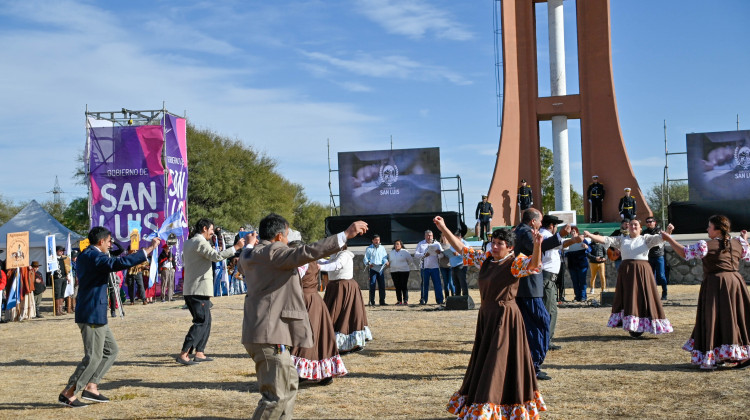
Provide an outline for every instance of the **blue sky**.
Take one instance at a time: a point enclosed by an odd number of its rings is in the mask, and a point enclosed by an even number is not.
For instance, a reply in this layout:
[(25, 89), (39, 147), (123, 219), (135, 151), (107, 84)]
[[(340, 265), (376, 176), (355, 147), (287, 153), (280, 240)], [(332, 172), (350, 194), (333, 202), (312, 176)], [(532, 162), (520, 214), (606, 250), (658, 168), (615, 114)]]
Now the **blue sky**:
[[(276, 159), (279, 171), (291, 181), (302, 185), (310, 199), (328, 204), (326, 139), (330, 139), (334, 167), (337, 152), (389, 148), (392, 135), (394, 148), (441, 147), (442, 176), (461, 175), (469, 214), (490, 183), (499, 139), (493, 51), (493, 1), (401, 0), (299, 1), (248, 2), (162, 1), (103, 2), (66, 0), (40, 1), (0, 1), (0, 180), (0, 195), (16, 201), (49, 199), (56, 174), (68, 200), (87, 194), (84, 186), (76, 185), (71, 177), (85, 141), (85, 106), (94, 112), (127, 109), (160, 109), (164, 100), (169, 111), (187, 115), (191, 124), (236, 138)], [(663, 121), (667, 120), (670, 151), (685, 151), (685, 133), (734, 130), (738, 113), (741, 129), (750, 129), (750, 55), (747, 32), (750, 2), (611, 0), (614, 80), (621, 127), (636, 176), (644, 191), (661, 182), (664, 164)], [(568, 93), (577, 93), (574, 1), (565, 1)], [(539, 94), (549, 94), (545, 4), (539, 4)], [(575, 189), (581, 191), (580, 132), (577, 121), (569, 122), (571, 178)], [(686, 177), (685, 159), (679, 156), (669, 159), (672, 178)], [(551, 148), (550, 124), (541, 124), (541, 144)], [(445, 193), (444, 208), (455, 210), (455, 193)], [(448, 180), (443, 187), (455, 188)]]

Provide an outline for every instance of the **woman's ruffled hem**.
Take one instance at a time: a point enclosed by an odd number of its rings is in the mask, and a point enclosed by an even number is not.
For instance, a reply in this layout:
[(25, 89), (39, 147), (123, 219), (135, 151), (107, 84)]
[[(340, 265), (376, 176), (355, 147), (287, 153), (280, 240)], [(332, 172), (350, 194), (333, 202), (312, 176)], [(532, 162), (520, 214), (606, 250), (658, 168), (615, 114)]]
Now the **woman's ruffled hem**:
[(655, 334), (673, 333), (673, 327), (668, 319), (659, 319), (641, 318), (631, 315), (624, 316), (624, 311), (619, 311), (621, 312), (611, 314), (607, 326), (612, 328), (616, 328), (620, 327), (627, 331), (634, 332), (647, 332)]
[(447, 406), (447, 411), (461, 419), (468, 420), (528, 420), (539, 419), (540, 412), (548, 410), (539, 391), (534, 391), (534, 399), (523, 403), (508, 405), (502, 405), (490, 403), (475, 403), (467, 405), (467, 396), (459, 394), (458, 392), (454, 393)]
[(349, 351), (357, 348), (361, 348), (365, 347), (367, 341), (371, 341), (373, 338), (370, 330), (368, 326), (364, 326), (363, 330), (353, 332), (349, 334), (336, 333), (336, 342), (339, 351)]
[(312, 380), (320, 380), (326, 378), (343, 376), (348, 373), (339, 354), (334, 355), (336, 356), (327, 359), (319, 360), (311, 360), (292, 355), (291, 357), (300, 377)]
[(722, 345), (704, 353), (694, 349), (694, 339), (690, 338), (682, 347), (683, 350), (691, 352), (691, 363), (700, 366), (701, 369), (715, 369), (717, 364), (721, 362), (742, 362), (750, 359), (750, 345), (728, 344)]

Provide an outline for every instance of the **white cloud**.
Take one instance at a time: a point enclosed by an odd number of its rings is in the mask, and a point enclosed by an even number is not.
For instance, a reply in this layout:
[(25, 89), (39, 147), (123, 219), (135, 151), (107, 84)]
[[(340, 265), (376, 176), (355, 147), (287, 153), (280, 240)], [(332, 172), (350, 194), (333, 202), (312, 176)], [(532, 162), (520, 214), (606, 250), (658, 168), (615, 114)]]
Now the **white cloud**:
[(345, 89), (352, 92), (371, 92), (372, 88), (366, 85), (360, 83), (354, 82), (338, 82), (340, 83), (336, 83)]
[(368, 53), (360, 52), (350, 59), (339, 58), (331, 55), (319, 52), (310, 52), (302, 51), (303, 55), (313, 60), (326, 63), (333, 66), (359, 75), (380, 78), (392, 78), (425, 81), (433, 81), (446, 80), (457, 85), (469, 85), (473, 82), (454, 72), (443, 67), (423, 64), (403, 56), (395, 55), (376, 57)]
[(419, 0), (358, 0), (359, 12), (380, 25), (391, 34), (403, 35), (413, 38), (422, 38), (428, 33), (433, 33), (435, 37), (440, 38), (459, 41), (464, 41), (472, 39), (474, 35), (457, 22), (446, 12), (435, 7), (430, 3)]
[[(106, 12), (84, 4), (67, 3), (72, 13), (63, 7), (58, 11), (70, 15), (56, 20), (49, 13), (39, 14), (31, 6), (12, 9), (16, 20), (24, 23), (24, 31), (0, 31), (0, 68), (0, 104), (6, 111), (0, 118), (0, 143), (3, 151), (0, 155), (0, 179), (15, 179), (17, 174), (28, 172), (30, 162), (43, 170), (3, 189), (3, 194), (12, 199), (24, 199), (29, 190), (39, 195), (50, 189), (57, 173), (63, 186), (72, 184), (70, 177), (77, 164), (74, 157), (85, 146), (84, 107), (88, 104), (89, 111), (115, 111), (124, 107), (135, 110), (160, 109), (164, 100), (168, 110), (180, 114), (186, 109), (189, 122), (239, 139), (277, 160), (279, 171), (291, 181), (303, 184), (309, 198), (327, 203), (327, 172), (326, 139), (338, 142), (340, 151), (350, 147), (368, 148), (367, 126), (380, 120), (379, 116), (364, 114), (356, 106), (344, 102), (315, 100), (307, 97), (307, 93), (293, 88), (268, 88), (249, 79), (253, 71), (233, 68), (209, 60), (205, 61), (175, 52), (167, 55), (153, 49), (162, 47), (150, 43), (125, 23), (119, 22)], [(348, 88), (364, 90), (367, 86), (351, 83)], [(192, 39), (213, 39), (196, 32)]]
[(159, 45), (173, 49), (183, 49), (221, 55), (226, 55), (238, 53), (239, 49), (225, 41), (216, 39), (201, 32), (193, 28), (188, 24), (179, 24), (169, 19), (161, 17), (147, 21), (144, 25), (144, 29), (147, 29), (154, 40), (158, 40)]

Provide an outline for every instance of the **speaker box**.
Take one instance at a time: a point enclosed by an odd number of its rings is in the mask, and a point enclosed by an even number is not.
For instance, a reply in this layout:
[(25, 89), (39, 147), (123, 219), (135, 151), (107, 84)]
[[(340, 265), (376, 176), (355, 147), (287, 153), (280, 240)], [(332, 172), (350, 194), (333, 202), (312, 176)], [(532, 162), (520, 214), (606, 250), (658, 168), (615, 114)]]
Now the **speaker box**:
[(601, 300), (600, 304), (603, 306), (612, 306), (614, 299), (615, 293), (613, 292), (602, 292), (600, 298)]
[(446, 299), (446, 303), (445, 310), (467, 310), (475, 308), (475, 304), (473, 300), (470, 296), (451, 296)]

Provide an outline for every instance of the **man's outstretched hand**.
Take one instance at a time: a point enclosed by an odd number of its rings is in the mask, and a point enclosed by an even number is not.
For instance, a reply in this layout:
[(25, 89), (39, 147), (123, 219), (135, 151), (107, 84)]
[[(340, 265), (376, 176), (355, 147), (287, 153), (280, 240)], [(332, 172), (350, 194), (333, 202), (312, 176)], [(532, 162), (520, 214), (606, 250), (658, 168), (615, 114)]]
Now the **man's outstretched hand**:
[(368, 229), (367, 223), (363, 221), (355, 221), (346, 229), (345, 234), (347, 239), (351, 239), (359, 235), (366, 233)]

